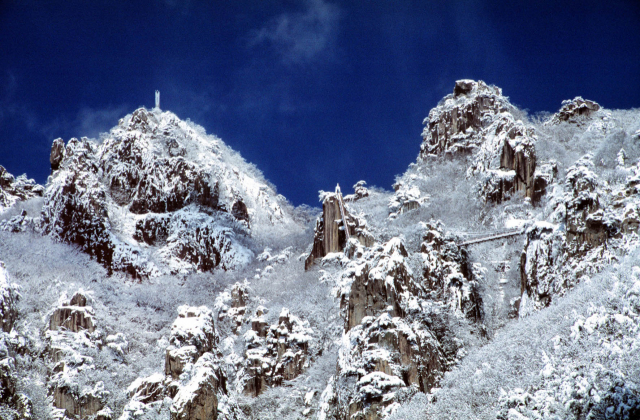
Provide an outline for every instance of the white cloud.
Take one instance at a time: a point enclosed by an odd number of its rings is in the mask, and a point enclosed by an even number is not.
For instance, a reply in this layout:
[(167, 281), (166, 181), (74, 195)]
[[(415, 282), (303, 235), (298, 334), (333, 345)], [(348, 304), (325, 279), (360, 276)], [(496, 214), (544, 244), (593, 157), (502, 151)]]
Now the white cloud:
[(107, 132), (113, 127), (117, 125), (119, 119), (125, 116), (128, 110), (124, 104), (116, 107), (109, 107), (101, 109), (96, 109), (88, 107), (82, 108), (78, 111), (75, 117), (71, 119), (58, 117), (42, 127), (41, 131), (46, 137), (51, 139), (67, 135), (67, 136), (97, 138), (100, 133)]
[(341, 12), (337, 6), (321, 0), (307, 0), (305, 10), (297, 13), (284, 13), (271, 20), (263, 27), (252, 34), (250, 45), (255, 46), (265, 43), (273, 46), (279, 53), (285, 63), (308, 63), (331, 51), (334, 41)]
[(93, 137), (97, 137), (100, 133), (108, 131), (118, 123), (118, 120), (127, 114), (126, 106), (122, 105), (117, 107), (111, 107), (104, 109), (82, 108), (78, 113), (75, 121), (74, 128), (82, 136)]

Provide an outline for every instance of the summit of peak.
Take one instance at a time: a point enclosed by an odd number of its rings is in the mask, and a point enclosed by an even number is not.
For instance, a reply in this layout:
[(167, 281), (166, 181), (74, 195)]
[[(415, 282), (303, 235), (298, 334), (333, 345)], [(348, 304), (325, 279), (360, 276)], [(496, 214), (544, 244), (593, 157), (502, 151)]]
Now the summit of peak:
[[(296, 229), (288, 204), (263, 177), (261, 173), (217, 137), (206, 133), (203, 128), (168, 111), (140, 108), (123, 118), (100, 142), (72, 139), (65, 145), (63, 139), (56, 139), (53, 144), (51, 158), (53, 172), (46, 190), (43, 217), (43, 230), (63, 241), (80, 244), (86, 252), (94, 256), (110, 270), (125, 271), (136, 277), (145, 277), (168, 273), (211, 270), (217, 267), (228, 269), (243, 265), (252, 258), (252, 252), (236, 238), (243, 235), (260, 236), (262, 231), (277, 226), (285, 230)], [(163, 255), (163, 264), (152, 263), (151, 255)]]

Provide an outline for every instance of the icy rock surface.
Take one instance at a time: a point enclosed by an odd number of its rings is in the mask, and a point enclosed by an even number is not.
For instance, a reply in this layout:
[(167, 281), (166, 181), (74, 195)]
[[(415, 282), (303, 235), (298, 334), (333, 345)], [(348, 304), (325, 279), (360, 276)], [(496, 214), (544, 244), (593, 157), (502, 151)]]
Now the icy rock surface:
[(245, 264), (253, 257), (252, 253), (236, 239), (238, 235), (260, 235), (275, 226), (287, 229), (296, 227), (288, 211), (285, 200), (275, 192), (257, 172), (219, 139), (205, 134), (201, 127), (181, 120), (170, 112), (150, 111), (141, 108), (121, 120), (118, 126), (112, 129), (101, 144), (87, 139), (72, 139), (65, 145), (61, 138), (54, 141), (51, 157), (53, 173), (46, 189), (42, 218), (43, 232), (63, 241), (76, 244), (111, 270), (124, 271), (135, 277), (147, 277), (167, 273), (183, 273), (193, 271), (209, 271), (215, 268), (230, 269)]
[(95, 369), (94, 361), (102, 345), (102, 333), (96, 329), (93, 320), (93, 309), (87, 305), (88, 300), (85, 292), (79, 291), (69, 300), (63, 295), (60, 300), (60, 304), (51, 314), (49, 322), (49, 329), (46, 333), (47, 347), (51, 359), (53, 373), (48, 384), (52, 391), (53, 405), (57, 410), (58, 414), (64, 418), (81, 419), (95, 415), (105, 407), (105, 401), (108, 394), (104, 389), (103, 382), (98, 382), (90, 386), (82, 386), (81, 376)]
[(128, 392), (131, 399), (120, 418), (122, 420), (145, 418), (169, 406), (170, 420), (197, 420), (236, 419), (241, 417), (233, 400), (229, 396), (227, 390), (227, 378), (223, 361), (218, 348), (218, 336), (215, 330), (213, 313), (207, 307), (197, 307), (181, 306), (178, 310), (178, 315), (171, 328), (170, 345), (166, 348), (165, 369), (164, 374), (155, 374), (145, 378), (139, 378), (129, 386)]
[(401, 239), (394, 238), (384, 244), (366, 248), (353, 239), (346, 251), (353, 259), (343, 261), (342, 273), (336, 285), (336, 294), (340, 297), (345, 319), (344, 333), (340, 344), (337, 373), (323, 394), (318, 418), (382, 419), (393, 413), (401, 402), (417, 392), (428, 392), (437, 385), (444, 372), (453, 365), (461, 343), (453, 339), (446, 322), (450, 316), (479, 321), (482, 316), (482, 304), (477, 288), (477, 274), (469, 266), (464, 255), (452, 239), (445, 236), (439, 224), (426, 225), (420, 256), (423, 262), (423, 273), (414, 274), (408, 264), (409, 255)]
[(283, 385), (283, 381), (291, 380), (300, 375), (309, 364), (311, 346), (313, 342), (313, 332), (307, 322), (291, 314), (288, 309), (283, 308), (276, 324), (270, 325), (263, 318), (263, 310), (259, 308), (255, 316), (250, 320), (252, 328), (244, 334), (247, 349), (245, 353), (245, 364), (238, 374), (239, 379), (237, 387), (242, 389), (242, 392), (248, 395), (256, 396), (265, 391), (267, 387), (271, 387)]
[(309, 269), (313, 264), (316, 259), (322, 258), (331, 253), (340, 252), (344, 249), (348, 238), (352, 237), (357, 239), (361, 243), (366, 246), (371, 246), (373, 243), (373, 236), (367, 231), (366, 221), (350, 213), (342, 196), (339, 186), (337, 186), (335, 193), (323, 193), (321, 198), (323, 205), (323, 215), (317, 220), (314, 232), (314, 238), (312, 251), (305, 261), (305, 269)]
[(635, 166), (623, 184), (611, 186), (605, 184), (594, 171), (593, 157), (587, 154), (567, 170), (563, 191), (557, 191), (548, 204), (548, 216), (546, 220), (537, 222), (529, 228), (521, 260), (521, 290), (523, 294), (521, 314), (549, 305), (554, 296), (562, 295), (584, 276), (591, 276), (626, 253), (637, 241), (639, 196), (635, 186), (639, 168)]
[(36, 197), (42, 197), (44, 193), (44, 187), (35, 183), (34, 179), (29, 179), (24, 175), (16, 177), (6, 171), (4, 167), (0, 165), (0, 213), (10, 208), (19, 201), (24, 201)]

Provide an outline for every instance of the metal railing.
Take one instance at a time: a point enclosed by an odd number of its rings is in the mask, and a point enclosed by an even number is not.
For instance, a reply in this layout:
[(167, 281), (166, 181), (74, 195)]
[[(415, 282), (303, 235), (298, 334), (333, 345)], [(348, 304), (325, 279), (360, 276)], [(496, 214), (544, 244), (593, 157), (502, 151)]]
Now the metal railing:
[(508, 237), (520, 235), (525, 233), (526, 229), (517, 229), (519, 230), (514, 230), (498, 232), (494, 232), (490, 234), (465, 241), (457, 244), (457, 246), (465, 246), (483, 242), (500, 239)]

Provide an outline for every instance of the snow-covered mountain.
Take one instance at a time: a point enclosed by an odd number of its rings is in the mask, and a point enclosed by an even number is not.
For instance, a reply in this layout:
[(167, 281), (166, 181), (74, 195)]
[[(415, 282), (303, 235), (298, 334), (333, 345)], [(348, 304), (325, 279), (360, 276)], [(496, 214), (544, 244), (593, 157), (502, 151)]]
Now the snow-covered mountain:
[(175, 274), (193, 271), (208, 271), (215, 268), (230, 269), (247, 264), (253, 257), (252, 251), (240, 237), (267, 235), (271, 228), (295, 230), (299, 229), (284, 198), (278, 195), (257, 170), (216, 137), (207, 135), (201, 127), (181, 120), (172, 113), (141, 108), (123, 118), (99, 143), (88, 139), (54, 140), (51, 153), (52, 174), (45, 188), (43, 213), (33, 223), (38, 230), (64, 242), (76, 244), (112, 271), (124, 271), (137, 278), (146, 278), (168, 273)]
[(138, 109), (98, 140), (54, 140), (50, 159), (52, 174), (44, 187), (0, 169), (0, 312), (2, 321), (0, 418), (117, 419), (471, 419), (634, 419), (640, 417), (640, 247), (640, 110), (608, 110), (580, 97), (564, 102), (554, 115), (529, 116), (510, 102), (500, 89), (480, 81), (462, 80), (428, 113), (417, 159), (388, 191), (358, 182), (352, 194), (321, 191), (322, 212), (316, 220), (307, 209), (293, 209), (255, 169), (216, 137), (166, 111)]

